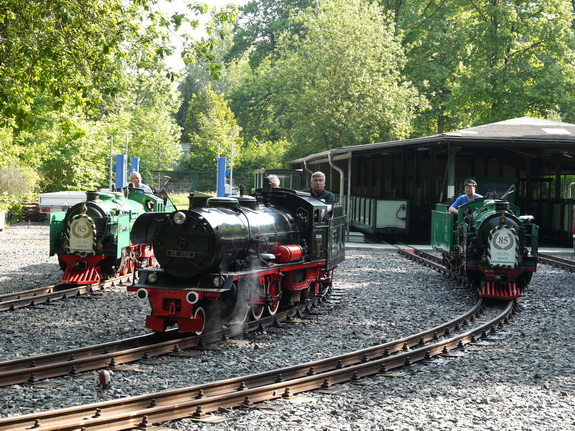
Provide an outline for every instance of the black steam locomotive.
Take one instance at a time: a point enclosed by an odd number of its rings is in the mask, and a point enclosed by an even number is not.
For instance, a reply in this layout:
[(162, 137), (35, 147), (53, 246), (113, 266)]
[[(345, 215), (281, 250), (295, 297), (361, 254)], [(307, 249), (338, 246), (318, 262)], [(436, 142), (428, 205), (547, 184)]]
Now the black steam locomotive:
[(206, 330), (236, 323), (242, 323), (249, 317), (258, 321), (265, 313), (273, 315), (284, 305), (304, 302), (312, 296), (324, 294), (331, 286), (333, 271), (345, 258), (344, 247), (345, 217), (340, 206), (335, 206), (329, 215), (327, 205), (306, 193), (280, 188), (257, 190), (255, 196), (221, 197), (210, 198), (201, 206), (190, 205), (188, 210), (165, 213), (142, 214), (132, 228), (131, 242), (151, 244), (160, 268), (147, 268), (141, 272), (138, 283), (130, 287), (142, 299), (148, 299), (152, 312), (146, 317), (146, 327), (159, 332), (176, 323), (180, 332), (194, 332), (199, 334)]

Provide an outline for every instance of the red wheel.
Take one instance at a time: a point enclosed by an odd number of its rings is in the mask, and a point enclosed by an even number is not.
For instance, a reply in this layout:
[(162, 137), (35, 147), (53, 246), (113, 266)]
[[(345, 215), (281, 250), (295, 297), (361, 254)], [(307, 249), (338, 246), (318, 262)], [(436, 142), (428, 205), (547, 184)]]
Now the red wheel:
[(244, 303), (240, 308), (236, 314), (234, 314), (234, 319), (231, 321), (235, 324), (241, 324), (245, 323), (248, 317), (248, 315), (250, 311), (250, 307), (246, 304)]
[(201, 319), (201, 330), (195, 332), (196, 335), (200, 335), (204, 332), (206, 325), (206, 313), (203, 307), (200, 306), (195, 309), (194, 314), (194, 319)]
[(252, 316), (254, 320), (260, 320), (263, 315), (265, 308), (266, 307), (262, 304), (257, 303), (259, 304), (252, 304), (251, 308), (250, 308)]
[(229, 298), (230, 304), (233, 307), (225, 324), (229, 326), (232, 325), (243, 325), (246, 320), (247, 320), (250, 309), (247, 296), (249, 290), (245, 279), (243, 279), (238, 282), (233, 284), (230, 292), (231, 298)]
[(278, 280), (274, 280), (266, 284), (267, 296), (271, 302), (267, 307), (268, 313), (272, 316), (276, 314), (279, 308), (280, 302), (280, 298), (281, 292)]
[(266, 307), (263, 302), (263, 298), (265, 298), (266, 288), (267, 283), (263, 282), (265, 283), (259, 285), (257, 292), (253, 295), (252, 300), (251, 309), (251, 313), (254, 320), (258, 320), (262, 317)]

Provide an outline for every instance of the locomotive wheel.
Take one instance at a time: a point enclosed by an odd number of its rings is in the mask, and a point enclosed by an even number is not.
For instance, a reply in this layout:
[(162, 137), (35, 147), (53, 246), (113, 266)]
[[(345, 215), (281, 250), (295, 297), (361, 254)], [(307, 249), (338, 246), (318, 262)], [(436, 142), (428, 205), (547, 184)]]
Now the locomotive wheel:
[(124, 255), (121, 260), (111, 256), (109, 256), (100, 262), (100, 268), (103, 280), (104, 279), (121, 275), (121, 270), (124, 267), (123, 263)]
[(273, 298), (271, 304), (267, 306), (268, 313), (272, 316), (276, 314), (279, 308), (280, 302), (280, 296), (281, 292), (278, 280), (274, 280), (274, 281), (267, 283), (267, 289), (266, 287), (267, 293), (269, 298)]
[(134, 264), (129, 252), (125, 247), (123, 250), (122, 248), (122, 254), (120, 262), (117, 270), (114, 276), (120, 276), (125, 275), (131, 271), (133, 271)]
[(243, 325), (247, 319), (250, 308), (244, 302), (234, 314), (232, 314), (228, 320), (227, 324), (230, 325), (240, 324)]
[(246, 294), (247, 296), (246, 280), (240, 280), (238, 284), (234, 283), (231, 290), (233, 298), (229, 300), (233, 300), (233, 306), (230, 312), (229, 317), (226, 324), (229, 325), (243, 324), (247, 319), (250, 308), (247, 303)]
[(59, 266), (62, 271), (65, 271), (67, 267), (67, 265), (63, 259), (58, 254), (58, 260)]
[(300, 301), (302, 304), (305, 303), (310, 300), (315, 296), (315, 295), (311, 285), (310, 287), (309, 287), (305, 289), (300, 292)]
[(131, 273), (135, 272), (135, 263), (133, 258), (129, 257), (127, 257), (124, 263), (122, 273), (121, 275), (131, 274)]
[(265, 310), (265, 306), (262, 304), (253, 304), (250, 308), (252, 316), (254, 320), (260, 320)]
[(194, 315), (194, 319), (201, 319), (202, 323), (202, 325), (201, 330), (195, 332), (196, 335), (201, 335), (204, 331), (206, 327), (206, 323), (207, 317), (206, 313), (203, 307), (200, 306), (195, 309)]
[(260, 320), (263, 315), (266, 308), (265, 304), (261, 303), (263, 297), (265, 299), (268, 283), (266, 280), (264, 283), (259, 285), (257, 291), (252, 298), (253, 302), (251, 306), (251, 313), (254, 320)]

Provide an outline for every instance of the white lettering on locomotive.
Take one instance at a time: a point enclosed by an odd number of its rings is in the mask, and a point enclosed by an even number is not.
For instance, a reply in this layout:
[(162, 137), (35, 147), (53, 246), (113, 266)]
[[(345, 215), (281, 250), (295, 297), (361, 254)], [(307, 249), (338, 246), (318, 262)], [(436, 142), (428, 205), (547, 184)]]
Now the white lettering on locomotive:
[(193, 251), (179, 250), (166, 250), (166, 256), (170, 257), (183, 258), (195, 258), (195, 252)]
[(488, 255), (489, 261), (492, 266), (514, 268), (518, 265), (518, 236), (516, 231), (512, 228), (504, 225), (501, 225), (492, 230), (489, 236), (489, 244)]

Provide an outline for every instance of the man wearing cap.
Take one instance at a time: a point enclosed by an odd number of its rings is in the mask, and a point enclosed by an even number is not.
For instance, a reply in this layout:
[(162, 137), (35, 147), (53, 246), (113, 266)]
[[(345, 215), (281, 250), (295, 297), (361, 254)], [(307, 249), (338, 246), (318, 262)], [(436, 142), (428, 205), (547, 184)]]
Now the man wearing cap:
[(455, 201), (449, 208), (449, 212), (454, 214), (458, 214), (458, 210), (459, 206), (472, 201), (477, 198), (481, 198), (484, 197), (474, 192), (476, 191), (477, 184), (474, 180), (470, 179), (464, 181), (465, 192), (466, 193), (458, 197)]

